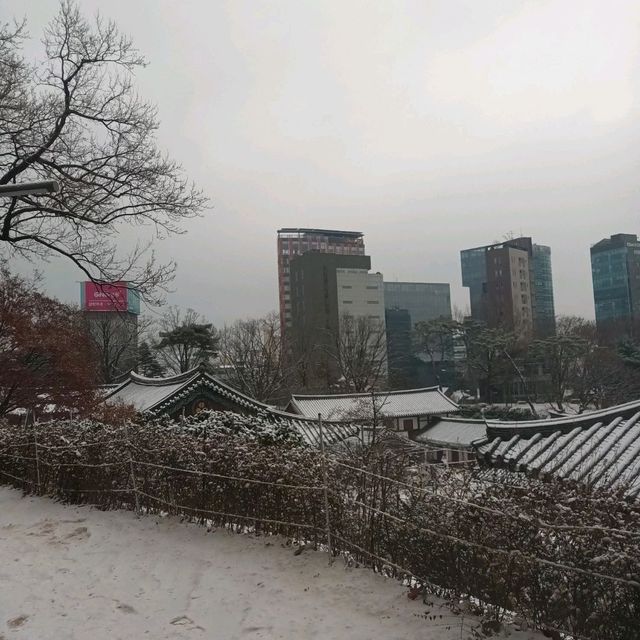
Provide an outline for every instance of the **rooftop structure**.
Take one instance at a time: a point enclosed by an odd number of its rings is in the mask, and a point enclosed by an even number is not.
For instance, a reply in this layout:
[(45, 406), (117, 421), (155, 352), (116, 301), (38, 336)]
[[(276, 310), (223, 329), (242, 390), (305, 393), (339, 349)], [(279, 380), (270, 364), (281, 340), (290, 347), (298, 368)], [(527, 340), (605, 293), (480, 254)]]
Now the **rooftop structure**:
[(450, 416), (446, 416), (439, 419), (418, 434), (415, 435), (413, 439), (417, 442), (434, 446), (447, 447), (471, 451), (473, 442), (486, 437), (486, 424), (484, 420), (463, 418)]
[(486, 436), (474, 443), (478, 459), (485, 466), (502, 470), (502, 479), (517, 472), (538, 479), (556, 478), (582, 482), (596, 488), (622, 489), (630, 497), (638, 499), (640, 492), (640, 400), (617, 406), (576, 416), (523, 422), (509, 422), (487, 421)]
[(381, 422), (389, 423), (399, 430), (411, 430), (423, 427), (430, 423), (433, 416), (445, 414), (456, 413), (459, 409), (458, 405), (447, 397), (437, 386), (426, 388), (384, 392), (325, 395), (293, 395), (287, 408), (289, 412), (316, 419), (319, 414), (329, 419), (338, 420), (348, 420), (362, 422), (371, 422), (372, 418), (379, 417)]
[[(131, 405), (140, 413), (150, 417), (168, 416), (177, 420), (183, 413), (189, 415), (206, 410), (219, 410), (251, 415), (259, 415), (276, 422), (287, 422), (298, 431), (306, 443), (315, 446), (319, 445), (319, 428), (316, 420), (308, 420), (302, 416), (288, 414), (256, 400), (242, 393), (206, 372), (201, 366), (184, 373), (163, 378), (147, 378), (131, 372), (127, 380), (106, 395), (106, 403)], [(326, 444), (333, 444), (357, 435), (360, 428), (348, 423), (328, 420), (325, 425), (324, 435)]]

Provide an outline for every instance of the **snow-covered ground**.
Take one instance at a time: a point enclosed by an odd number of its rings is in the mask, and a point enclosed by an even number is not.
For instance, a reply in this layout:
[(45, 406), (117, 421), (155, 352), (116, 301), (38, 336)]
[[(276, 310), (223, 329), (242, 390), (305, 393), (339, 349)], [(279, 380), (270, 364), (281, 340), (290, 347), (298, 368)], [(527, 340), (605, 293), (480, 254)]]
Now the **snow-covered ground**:
[[(326, 555), (308, 550), (298, 555), (278, 539), (253, 538), (189, 525), (170, 518), (148, 517), (137, 518), (130, 512), (104, 512), (88, 507), (66, 506), (44, 498), (24, 497), (17, 491), (0, 486), (0, 639), (66, 640), (167, 639), (313, 638), (361, 640), (392, 639), (450, 640), (470, 637), (468, 630), (461, 635), (460, 620), (444, 606), (407, 599), (407, 590), (394, 580), (381, 577), (366, 569), (347, 569), (341, 560), (328, 568)], [(539, 639), (539, 634), (513, 632), (512, 640)], [(439, 616), (434, 620), (425, 619), (422, 614)]]

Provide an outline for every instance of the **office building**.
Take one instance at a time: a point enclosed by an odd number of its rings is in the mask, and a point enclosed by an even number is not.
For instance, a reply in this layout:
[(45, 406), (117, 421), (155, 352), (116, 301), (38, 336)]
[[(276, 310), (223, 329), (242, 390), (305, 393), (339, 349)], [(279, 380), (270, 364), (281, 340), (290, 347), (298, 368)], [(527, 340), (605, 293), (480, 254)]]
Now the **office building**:
[(301, 228), (281, 228), (277, 233), (278, 271), (279, 301), (281, 326), (284, 332), (291, 327), (292, 322), (290, 262), (293, 257), (310, 252), (314, 252), (344, 256), (364, 256), (365, 252), (363, 236), (362, 232)]
[(400, 282), (384, 282), (384, 293), (385, 305), (387, 309), (406, 309), (410, 316), (412, 329), (419, 322), (425, 322), (437, 319), (452, 319), (451, 306), (450, 285), (445, 283)]
[(550, 247), (534, 244), (528, 236), (493, 244), (461, 251), (462, 285), (469, 288), (471, 315), (474, 320), (480, 321), (492, 328), (502, 328), (522, 336), (543, 336), (555, 333), (555, 316)]
[(532, 244), (533, 285), (533, 300), (534, 330), (536, 335), (541, 336), (553, 335), (555, 331), (555, 312), (550, 247), (536, 244)]
[(405, 389), (413, 386), (415, 377), (415, 358), (413, 354), (413, 347), (411, 317), (407, 309), (386, 308), (385, 313), (385, 322), (387, 341), (387, 349), (389, 384), (391, 389)]
[(590, 250), (596, 322), (600, 331), (611, 331), (618, 336), (637, 333), (640, 316), (640, 244), (636, 234), (616, 234), (593, 245)]
[(371, 273), (365, 268), (358, 269), (348, 268), (337, 268), (336, 272), (338, 313), (340, 318), (347, 314), (354, 317), (364, 317), (373, 321), (384, 329), (385, 323), (385, 294), (382, 273)]
[[(439, 384), (445, 377), (448, 381), (449, 376), (442, 374), (449, 365), (439, 361), (437, 367), (426, 353), (418, 353), (414, 347), (413, 332), (418, 323), (440, 319), (451, 320), (451, 306), (450, 287), (448, 283), (396, 282), (385, 282), (385, 303), (387, 314), (387, 347), (389, 355), (389, 379), (391, 388), (400, 388), (410, 386), (425, 386)], [(453, 360), (452, 355), (443, 359)]]
[(298, 359), (304, 358), (321, 379), (324, 386), (328, 386), (336, 381), (338, 374), (336, 363), (338, 346), (347, 322), (364, 318), (366, 327), (370, 327), (371, 347), (386, 363), (386, 350), (383, 275), (369, 273), (371, 262), (369, 256), (316, 253), (312, 251), (293, 258), (290, 262), (291, 285), (290, 290), (291, 305), (290, 344)]

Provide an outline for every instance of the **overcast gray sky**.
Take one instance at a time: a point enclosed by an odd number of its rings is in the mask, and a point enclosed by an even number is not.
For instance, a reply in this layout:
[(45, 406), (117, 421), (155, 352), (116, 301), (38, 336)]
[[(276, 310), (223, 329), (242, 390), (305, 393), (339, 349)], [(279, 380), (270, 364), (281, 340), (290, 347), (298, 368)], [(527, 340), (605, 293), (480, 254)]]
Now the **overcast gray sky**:
[[(459, 250), (500, 239), (510, 231), (552, 246), (556, 312), (594, 317), (588, 246), (615, 232), (637, 233), (640, 198), (640, 3), (629, 1), (418, 0), (414, 1), (298, 0), (81, 0), (80, 5), (89, 16), (99, 11), (132, 37), (151, 64), (136, 75), (141, 95), (157, 103), (162, 122), (158, 140), (212, 199), (212, 210), (186, 226), (187, 234), (161, 243), (158, 254), (178, 260), (178, 276), (168, 302), (194, 308), (218, 324), (237, 318), (258, 315), (277, 308), (276, 229), (282, 226), (341, 228), (363, 231), (373, 268), (389, 280), (450, 281), (455, 304), (465, 308), (469, 299), (460, 283)], [(58, 8), (55, 0), (0, 0), (0, 17), (26, 16), (35, 38)], [(78, 272), (55, 262), (46, 269), (48, 291), (66, 300), (77, 301)], [(28, 46), (30, 56), (41, 48), (37, 41)]]

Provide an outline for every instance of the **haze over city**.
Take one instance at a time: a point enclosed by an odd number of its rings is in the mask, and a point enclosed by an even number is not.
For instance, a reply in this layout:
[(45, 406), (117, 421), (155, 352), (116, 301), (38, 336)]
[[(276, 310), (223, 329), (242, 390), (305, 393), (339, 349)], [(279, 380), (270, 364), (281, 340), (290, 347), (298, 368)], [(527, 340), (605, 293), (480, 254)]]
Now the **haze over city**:
[[(176, 259), (179, 270), (167, 302), (197, 309), (216, 324), (277, 309), (276, 229), (285, 226), (362, 230), (373, 269), (388, 279), (451, 283), (453, 305), (467, 308), (468, 295), (461, 285), (459, 250), (502, 239), (506, 233), (529, 236), (551, 247), (557, 313), (594, 317), (588, 246), (612, 234), (637, 232), (639, 137), (639, 7), (636, 3), (487, 1), (410, 3), (330, 2), (318, 3), (182, 2), (82, 0), (85, 15), (99, 11), (131, 36), (150, 64), (135, 77), (141, 95), (157, 104), (161, 123), (158, 140), (212, 200), (203, 218), (185, 221), (186, 234), (155, 244), (159, 259)], [(27, 16), (32, 41), (24, 48), (29, 57), (41, 56), (40, 34), (59, 4), (1, 0), (3, 18)], [(46, 291), (66, 301), (77, 302), (80, 273), (60, 261), (44, 266)], [(124, 229), (123, 249), (132, 245), (132, 229)]]

